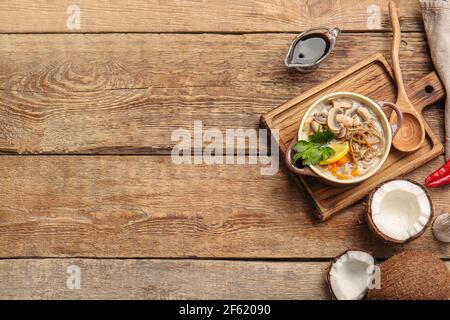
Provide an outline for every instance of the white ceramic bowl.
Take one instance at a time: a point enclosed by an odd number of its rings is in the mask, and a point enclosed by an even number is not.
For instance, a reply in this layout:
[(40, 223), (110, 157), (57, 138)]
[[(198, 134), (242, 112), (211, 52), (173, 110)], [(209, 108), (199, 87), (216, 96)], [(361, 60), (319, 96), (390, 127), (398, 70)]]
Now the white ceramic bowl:
[[(340, 186), (352, 185), (360, 183), (374, 175), (383, 165), (389, 154), (393, 138), (400, 128), (403, 117), (401, 112), (395, 104), (387, 102), (378, 102), (359, 94), (350, 92), (336, 92), (322, 97), (313, 103), (306, 112), (303, 117), (296, 137), (292, 142), (289, 147), (286, 154), (286, 163), (291, 171), (297, 174), (304, 175), (315, 176), (326, 183), (333, 185)], [(379, 118), (384, 132), (385, 144), (385, 149), (380, 162), (363, 175), (354, 179), (348, 180), (340, 180), (325, 174), (314, 166), (309, 166), (302, 168), (300, 168), (292, 164), (292, 147), (300, 140), (307, 140), (303, 129), (306, 121), (310, 119), (317, 105), (333, 98), (346, 98), (363, 103), (365, 105), (373, 111)], [(397, 123), (393, 125), (389, 123), (389, 121), (383, 111), (383, 108), (391, 108), (397, 115)]]

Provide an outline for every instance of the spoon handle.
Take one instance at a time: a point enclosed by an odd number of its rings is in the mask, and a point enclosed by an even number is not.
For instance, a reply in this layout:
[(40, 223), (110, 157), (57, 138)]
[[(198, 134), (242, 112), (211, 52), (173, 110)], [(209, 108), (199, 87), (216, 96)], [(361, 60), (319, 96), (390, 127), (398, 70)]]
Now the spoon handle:
[(404, 86), (403, 79), (400, 66), (399, 55), (401, 35), (401, 31), (400, 26), (396, 5), (395, 5), (394, 1), (389, 1), (389, 11), (393, 33), (392, 52), (391, 56), (392, 58), (393, 68), (396, 82), (398, 90), (398, 96), (402, 96), (407, 98), (406, 92)]

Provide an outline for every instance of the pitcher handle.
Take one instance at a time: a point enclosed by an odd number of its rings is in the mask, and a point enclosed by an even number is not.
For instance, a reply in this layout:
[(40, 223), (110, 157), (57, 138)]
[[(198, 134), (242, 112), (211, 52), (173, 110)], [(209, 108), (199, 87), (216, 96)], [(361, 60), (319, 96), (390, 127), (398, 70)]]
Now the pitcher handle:
[(383, 109), (385, 107), (392, 109), (395, 113), (397, 118), (397, 120), (395, 124), (391, 124), (390, 122), (390, 125), (392, 132), (393, 139), (401, 127), (403, 120), (403, 115), (401, 111), (396, 104), (390, 102), (380, 101), (379, 100), (380, 107)]

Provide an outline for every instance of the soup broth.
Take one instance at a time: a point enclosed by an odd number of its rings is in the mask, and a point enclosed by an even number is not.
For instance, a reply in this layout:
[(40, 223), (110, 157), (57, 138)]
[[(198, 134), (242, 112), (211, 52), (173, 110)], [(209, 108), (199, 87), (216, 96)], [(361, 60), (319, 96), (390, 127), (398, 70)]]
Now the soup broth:
[(305, 123), (302, 134), (304, 139), (320, 131), (332, 131), (336, 137), (328, 143), (328, 146), (335, 150), (335, 154), (329, 159), (318, 165), (313, 166), (324, 174), (332, 178), (342, 180), (353, 180), (364, 176), (372, 172), (380, 163), (384, 154), (386, 146), (386, 139), (382, 124), (378, 116), (365, 104), (349, 98), (342, 97), (327, 100), (316, 106), (310, 117)]

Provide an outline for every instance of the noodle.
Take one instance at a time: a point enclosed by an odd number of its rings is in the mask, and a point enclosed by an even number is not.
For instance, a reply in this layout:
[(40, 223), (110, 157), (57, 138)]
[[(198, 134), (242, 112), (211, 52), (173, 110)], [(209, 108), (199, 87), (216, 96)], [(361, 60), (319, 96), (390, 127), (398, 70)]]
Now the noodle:
[(385, 139), (381, 136), (376, 128), (370, 123), (362, 123), (355, 127), (350, 130), (350, 138), (349, 138), (352, 157), (355, 163), (361, 160), (369, 160), (374, 157), (381, 155), (384, 149)]

